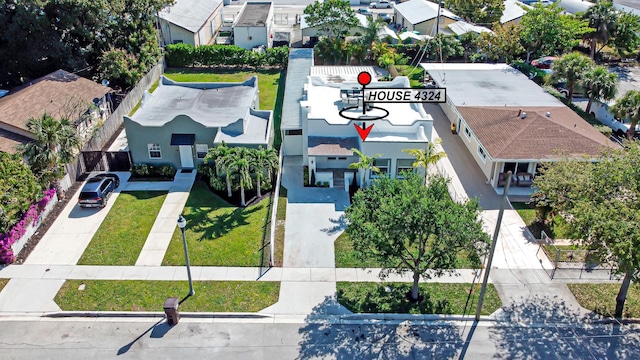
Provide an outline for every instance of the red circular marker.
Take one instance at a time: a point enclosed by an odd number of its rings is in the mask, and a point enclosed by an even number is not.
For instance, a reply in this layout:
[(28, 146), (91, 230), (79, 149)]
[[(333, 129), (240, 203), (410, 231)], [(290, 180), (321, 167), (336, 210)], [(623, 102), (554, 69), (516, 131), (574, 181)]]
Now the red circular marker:
[(367, 72), (360, 72), (358, 75), (357, 80), (360, 85), (365, 86), (371, 83), (372, 79), (372, 76)]

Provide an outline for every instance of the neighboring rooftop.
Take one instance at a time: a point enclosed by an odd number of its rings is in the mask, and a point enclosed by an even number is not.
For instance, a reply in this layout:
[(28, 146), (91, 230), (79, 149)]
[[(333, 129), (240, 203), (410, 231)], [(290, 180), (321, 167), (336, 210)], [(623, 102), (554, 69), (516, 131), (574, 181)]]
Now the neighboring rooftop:
[(159, 12), (158, 16), (162, 19), (194, 33), (204, 26), (209, 18), (221, 4), (221, 0), (208, 0), (204, 1), (200, 0), (176, 0), (172, 6), (166, 8)]
[[(585, 155), (595, 158), (603, 147), (615, 147), (614, 143), (588, 123), (568, 107), (477, 107), (457, 106), (457, 111), (461, 114), (492, 159), (497, 160), (523, 160), (556, 159), (564, 156), (579, 157)], [(522, 113), (526, 114), (523, 119)]]
[(613, 5), (615, 9), (640, 16), (640, 1), (638, 0), (614, 0)]
[(358, 139), (355, 137), (334, 137), (308, 136), (308, 156), (353, 156), (353, 148), (359, 149)]
[[(87, 104), (87, 111), (95, 98), (101, 98), (112, 89), (63, 70), (59, 70), (35, 80), (1, 98), (0, 99), (0, 122), (28, 132), (26, 125), (29, 118), (42, 116), (44, 112), (56, 118), (73, 115), (72, 109), (79, 101)], [(73, 121), (77, 119), (69, 119)]]
[(313, 66), (310, 71), (310, 75), (321, 78), (326, 82), (338, 84), (345, 82), (357, 82), (357, 77), (360, 72), (368, 72), (374, 79), (384, 76), (372, 66)]
[(153, 94), (145, 93), (141, 107), (130, 119), (144, 126), (162, 126), (178, 116), (185, 115), (197, 122), (207, 127), (214, 127), (227, 126), (246, 116), (257, 93), (257, 76), (241, 83), (181, 83), (175, 82), (163, 76), (158, 87)]
[(594, 4), (588, 1), (580, 0), (558, 0), (556, 3), (559, 8), (563, 8), (566, 13), (574, 14), (586, 12), (590, 7), (594, 5)]
[(520, 18), (528, 11), (525, 9), (531, 9), (532, 7), (521, 2), (516, 0), (505, 0), (504, 3), (505, 9), (504, 7), (503, 13), (500, 19), (500, 23), (503, 24)]
[(469, 32), (473, 32), (477, 34), (480, 34), (484, 32), (492, 33), (492, 31), (485, 27), (476, 25), (462, 21), (458, 21), (454, 23), (449, 25), (448, 24), (448, 29), (456, 35), (461, 35)]
[(17, 153), (17, 146), (28, 143), (32, 139), (1, 129), (0, 130), (0, 151), (12, 154)]
[(247, 2), (235, 26), (241, 26), (252, 27), (265, 26), (267, 22), (272, 3), (268, 2)]
[(310, 74), (310, 70), (313, 65), (313, 49), (293, 48), (290, 50), (286, 76), (286, 79), (281, 122), (281, 130), (298, 129), (302, 129), (300, 103), (304, 95), (304, 84)]
[(421, 65), (434, 80), (439, 87), (445, 87), (448, 98), (457, 106), (550, 106), (561, 107), (565, 106), (562, 102), (551, 95), (519, 71), (506, 64), (421, 63)]
[[(395, 10), (397, 11), (410, 23), (414, 25), (436, 18), (438, 14), (438, 4), (425, 0), (409, 0), (409, 1), (398, 3), (394, 6)], [(461, 18), (445, 8), (441, 8), (441, 16), (447, 17), (456, 20), (461, 20)]]

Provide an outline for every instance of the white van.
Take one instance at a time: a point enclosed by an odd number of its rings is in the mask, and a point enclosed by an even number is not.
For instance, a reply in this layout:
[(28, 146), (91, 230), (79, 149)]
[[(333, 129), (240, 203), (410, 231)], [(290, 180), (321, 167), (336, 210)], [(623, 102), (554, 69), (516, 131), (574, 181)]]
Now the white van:
[[(613, 106), (614, 102), (605, 103), (595, 100), (594, 100), (591, 107), (590, 112), (598, 120), (605, 125), (610, 127), (616, 135), (622, 136), (626, 134), (630, 127), (630, 119), (625, 119), (621, 120), (616, 118), (610, 111), (611, 106)], [(637, 125), (635, 131), (640, 133), (640, 125)]]

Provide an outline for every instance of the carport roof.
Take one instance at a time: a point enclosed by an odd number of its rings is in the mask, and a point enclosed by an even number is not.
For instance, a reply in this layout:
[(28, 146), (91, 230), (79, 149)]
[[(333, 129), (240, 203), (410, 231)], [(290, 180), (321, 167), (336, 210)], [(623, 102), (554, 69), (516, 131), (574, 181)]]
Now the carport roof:
[(203, 27), (209, 18), (221, 4), (221, 0), (208, 0), (204, 1), (200, 0), (176, 0), (173, 5), (165, 8), (159, 12), (158, 17), (196, 34), (201, 27)]

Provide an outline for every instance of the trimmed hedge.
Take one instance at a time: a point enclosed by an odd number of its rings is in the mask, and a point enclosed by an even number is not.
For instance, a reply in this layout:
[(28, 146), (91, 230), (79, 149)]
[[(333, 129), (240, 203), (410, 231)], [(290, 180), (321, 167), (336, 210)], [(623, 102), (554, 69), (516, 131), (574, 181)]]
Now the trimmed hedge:
[(242, 66), (265, 67), (286, 67), (288, 59), (289, 51), (289, 47), (283, 47), (267, 48), (262, 52), (249, 50), (233, 45), (206, 45), (195, 47), (189, 44), (179, 43), (181, 44), (170, 44), (165, 47), (165, 59), (168, 67), (218, 66)]

